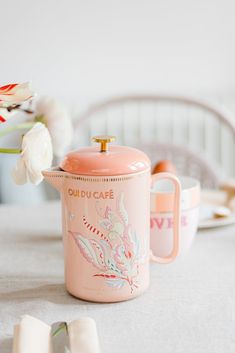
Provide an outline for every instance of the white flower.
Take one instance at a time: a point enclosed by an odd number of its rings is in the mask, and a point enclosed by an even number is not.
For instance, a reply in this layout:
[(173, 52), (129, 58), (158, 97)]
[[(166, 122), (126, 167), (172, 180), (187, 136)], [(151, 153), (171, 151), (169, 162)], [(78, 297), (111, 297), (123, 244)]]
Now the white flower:
[(10, 84), (3, 86), (0, 87), (0, 107), (8, 107), (13, 105), (20, 104), (25, 101), (33, 97), (33, 93), (28, 82), (25, 83), (19, 84)]
[(47, 129), (43, 123), (37, 123), (24, 135), (22, 143), (22, 152), (20, 157), (15, 168), (12, 172), (13, 180), (14, 178), (15, 183), (19, 185), (24, 184), (29, 181), (34, 184), (39, 184), (43, 180), (43, 176), (41, 171), (50, 167), (52, 162), (53, 154), (51, 139), (50, 135)]
[(10, 112), (8, 112), (5, 108), (1, 108), (0, 106), (0, 124), (5, 122), (17, 112), (14, 110), (13, 110)]
[(72, 141), (73, 133), (72, 123), (70, 118), (67, 112), (64, 107), (60, 103), (53, 99), (49, 97), (42, 97), (36, 104), (36, 116), (44, 123), (45, 123), (51, 135), (54, 153), (57, 156), (62, 156), (65, 152), (70, 146)]

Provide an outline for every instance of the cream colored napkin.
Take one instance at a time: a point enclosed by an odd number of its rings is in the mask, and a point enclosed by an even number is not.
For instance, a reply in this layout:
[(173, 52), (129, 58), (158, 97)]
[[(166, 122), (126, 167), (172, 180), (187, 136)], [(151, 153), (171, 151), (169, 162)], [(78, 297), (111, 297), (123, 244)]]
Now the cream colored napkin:
[(99, 342), (95, 321), (93, 319), (86, 317), (79, 319), (72, 322), (68, 325), (68, 329), (70, 340), (70, 347), (71, 353), (100, 353)]
[(52, 353), (51, 342), (50, 335), (51, 327), (39, 320), (35, 318), (28, 315), (22, 317), (20, 324), (15, 326), (14, 329), (13, 353)]

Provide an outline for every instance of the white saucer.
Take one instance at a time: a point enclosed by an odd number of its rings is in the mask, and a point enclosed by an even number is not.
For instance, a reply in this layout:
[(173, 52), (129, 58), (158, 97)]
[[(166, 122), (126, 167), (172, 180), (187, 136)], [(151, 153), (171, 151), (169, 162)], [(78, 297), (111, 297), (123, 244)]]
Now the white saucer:
[(235, 212), (231, 212), (230, 216), (225, 217), (217, 218), (214, 217), (214, 213), (218, 207), (220, 207), (224, 204), (226, 197), (226, 193), (222, 191), (210, 190), (202, 190), (201, 195), (201, 203), (199, 215), (199, 223), (198, 228), (201, 229), (220, 227), (235, 224)]

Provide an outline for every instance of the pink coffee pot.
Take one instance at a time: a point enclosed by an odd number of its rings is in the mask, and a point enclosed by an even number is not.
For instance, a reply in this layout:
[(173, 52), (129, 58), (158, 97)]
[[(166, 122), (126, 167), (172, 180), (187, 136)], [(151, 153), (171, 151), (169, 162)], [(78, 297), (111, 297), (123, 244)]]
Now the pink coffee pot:
[[(161, 263), (168, 263), (175, 259), (179, 251), (180, 189), (180, 183), (175, 175), (167, 173), (161, 173), (150, 176), (150, 160), (143, 152), (130, 147), (113, 145), (109, 147), (108, 143), (116, 139), (112, 136), (98, 136), (93, 138), (93, 141), (102, 144), (79, 149), (66, 155), (60, 166), (43, 172), (45, 179), (53, 185), (61, 193), (62, 207), (63, 238), (65, 263), (65, 279), (68, 292), (79, 298), (91, 301), (102, 302), (115, 302), (130, 299), (141, 294), (149, 287), (149, 259)], [(166, 257), (155, 257), (150, 250), (150, 184), (160, 179), (170, 179), (173, 183), (175, 188), (173, 224), (174, 241), (171, 254)]]

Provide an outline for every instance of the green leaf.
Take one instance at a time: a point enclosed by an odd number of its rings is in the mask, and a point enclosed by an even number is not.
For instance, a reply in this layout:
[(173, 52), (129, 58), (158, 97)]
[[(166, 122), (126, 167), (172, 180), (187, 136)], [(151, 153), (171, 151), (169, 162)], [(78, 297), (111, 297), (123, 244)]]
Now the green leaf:
[(68, 332), (68, 328), (66, 323), (61, 323), (59, 327), (52, 333), (52, 337), (54, 337), (58, 335), (58, 334), (64, 330), (65, 330), (67, 334)]

